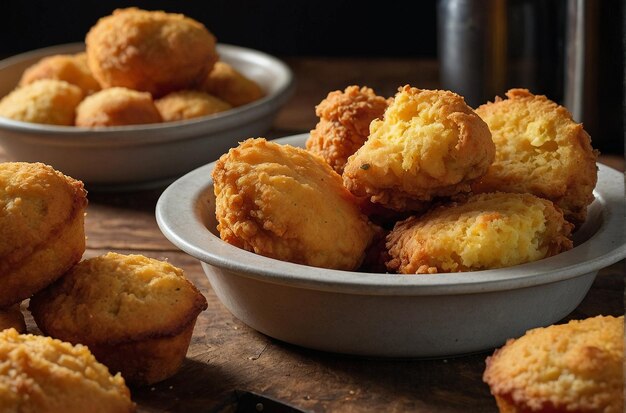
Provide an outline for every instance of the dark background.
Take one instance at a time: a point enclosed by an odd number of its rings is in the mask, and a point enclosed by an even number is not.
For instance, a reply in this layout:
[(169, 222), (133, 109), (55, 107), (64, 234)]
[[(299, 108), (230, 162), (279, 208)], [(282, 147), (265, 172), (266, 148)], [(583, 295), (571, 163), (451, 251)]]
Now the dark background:
[[(289, 0), (248, 1), (238, 0), (194, 1), (43, 1), (39, 2), (2, 0), (0, 11), (0, 57), (57, 44), (82, 41), (89, 28), (101, 17), (109, 14), (116, 8), (135, 6), (147, 9), (183, 13), (205, 24), (222, 43), (235, 44), (260, 50), (285, 58), (301, 56), (336, 57), (413, 58), (437, 59), (437, 0), (405, 2), (397, 1), (378, 2), (375, 7), (366, 7), (363, 2), (340, 0), (321, 0), (308, 2)], [(584, 122), (593, 139), (593, 144), (603, 152), (624, 153), (625, 87), (624, 55), (626, 10), (622, 0), (597, 1), (598, 7), (595, 26), (594, 67), (590, 84), (594, 96)], [(566, 0), (507, 0), (508, 10), (519, 10), (511, 19), (511, 24), (524, 20), (533, 24), (520, 32), (529, 34), (525, 41), (530, 47), (517, 47), (516, 40), (508, 39), (511, 45), (509, 54), (531, 53), (540, 71), (534, 84), (523, 85), (516, 82), (506, 87), (528, 87), (535, 93), (545, 94), (559, 103), (563, 103), (563, 80), (560, 76), (565, 65), (563, 43)], [(483, 0), (486, 5), (497, 0)]]

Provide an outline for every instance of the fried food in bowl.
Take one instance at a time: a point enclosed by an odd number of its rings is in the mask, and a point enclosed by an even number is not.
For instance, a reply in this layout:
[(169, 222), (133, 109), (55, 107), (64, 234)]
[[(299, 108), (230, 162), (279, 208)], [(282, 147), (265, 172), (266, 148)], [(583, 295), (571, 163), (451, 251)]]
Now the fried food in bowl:
[(18, 303), (11, 306), (4, 308), (0, 308), (0, 331), (5, 330), (11, 328), (15, 329), (19, 333), (26, 333), (26, 327), (25, 320), (20, 308), (20, 304)]
[(262, 88), (253, 80), (247, 77), (237, 70), (231, 65), (222, 61), (217, 61), (202, 84), (201, 89), (212, 95), (216, 96), (225, 101), (234, 107), (241, 106), (255, 101), (263, 97), (265, 94)]
[(55, 170), (50, 166), (39, 163), (7, 163), (0, 163), (0, 212), (0, 261), (0, 308), (12, 305), (20, 302), (53, 282), (80, 260), (85, 250), (84, 216), (87, 203), (86, 193), (82, 183)]
[(421, 209), (436, 197), (449, 197), (470, 191), (470, 183), (484, 174), (494, 158), (495, 150), (487, 124), (464, 102), (462, 97), (449, 91), (421, 90), (407, 85), (399, 89), (392, 104), (385, 111), (383, 119), (375, 120), (370, 124), (370, 136), (363, 146), (349, 158), (343, 173), (343, 180), (346, 187), (357, 196), (367, 196), (374, 202), (396, 210)]
[(148, 11), (135, 8), (117, 9), (112, 15), (101, 18), (91, 29), (86, 36), (86, 50), (90, 69), (103, 88), (119, 86), (151, 93), (156, 98), (175, 90), (192, 89), (202, 83), (217, 60), (216, 39), (202, 24), (181, 14), (166, 13), (162, 11)]
[(101, 127), (146, 124), (158, 123), (162, 122), (162, 118), (150, 94), (145, 92), (141, 92), (121, 87), (114, 87), (102, 90), (84, 99), (78, 106), (76, 110), (76, 126), (87, 127)]
[(286, 145), (281, 145), (259, 138), (246, 140), (237, 147), (232, 149), (218, 160), (212, 174), (215, 183), (216, 213), (219, 222), (218, 229), (223, 240), (238, 247), (272, 258), (319, 267), (352, 270), (358, 268), (364, 258), (365, 250), (371, 242), (377, 230), (359, 210), (353, 197), (342, 184), (340, 176), (322, 159), (302, 149)]
[(483, 376), (496, 400), (501, 413), (544, 413), (589, 412), (620, 413), (624, 411), (624, 317), (598, 316), (581, 320), (573, 320), (566, 324), (533, 329), (518, 339), (511, 339), (486, 360), (486, 368)]
[(0, 100), (0, 116), (18, 121), (44, 124), (69, 126), (74, 124), (76, 108), (83, 98), (83, 93), (80, 88), (64, 81), (51, 79), (42, 79), (16, 89)]
[(383, 97), (376, 95), (372, 88), (354, 86), (349, 86), (343, 91), (338, 90), (329, 93), (327, 97), (318, 104), (315, 109), (316, 114), (320, 119), (306, 143), (306, 149), (321, 156), (337, 173), (342, 174), (348, 157), (355, 153), (369, 137), (370, 123), (375, 119), (381, 118), (389, 104), (388, 100)]
[(232, 106), (224, 101), (216, 97), (200, 91), (189, 90), (185, 90), (171, 93), (155, 101), (155, 104), (164, 122), (196, 118), (222, 112), (232, 108)]
[(596, 158), (598, 153), (592, 149), (590, 137), (585, 131), (582, 124), (576, 123), (567, 109), (540, 95), (534, 95), (525, 89), (511, 89), (506, 93), (507, 99), (496, 98), (494, 102), (485, 104), (476, 109), (476, 113), (489, 125), (496, 148), (495, 160), (486, 173), (473, 187), (475, 192), (488, 192), (497, 191), (529, 193), (551, 200), (564, 211), (566, 219), (578, 226), (584, 222), (588, 206), (594, 199), (593, 192), (597, 179)]
[(125, 255), (114, 253), (108, 253), (102, 256), (84, 260), (75, 266), (58, 281), (32, 298), (29, 307), (38, 326), (45, 334), (65, 341), (87, 345), (97, 358), (115, 372), (120, 371), (127, 381), (136, 384), (149, 384), (164, 380), (176, 373), (185, 358), (197, 317), (207, 306), (206, 299), (184, 275), (182, 270), (168, 263), (138, 255)]
[(67, 343), (47, 337), (19, 334), (13, 329), (0, 331), (0, 406), (3, 412), (54, 412), (77, 413), (91, 412), (98, 413), (132, 413), (137, 408), (131, 399), (129, 390), (120, 374), (112, 376), (106, 366), (98, 362), (86, 346)]
[(465, 201), (437, 207), (420, 216), (414, 216), (398, 223), (387, 237), (387, 247), (390, 258), (386, 264), (389, 271), (410, 274), (460, 272), (501, 268), (539, 260), (571, 249), (573, 245), (570, 237), (572, 225), (564, 220), (562, 212), (549, 201), (528, 194), (490, 193), (471, 196)]
[(51, 79), (62, 80), (79, 87), (83, 91), (84, 97), (101, 89), (97, 80), (93, 76), (88, 66), (86, 53), (71, 54), (61, 54), (45, 57), (25, 70), (19, 82), (19, 86), (24, 86), (41, 79)]

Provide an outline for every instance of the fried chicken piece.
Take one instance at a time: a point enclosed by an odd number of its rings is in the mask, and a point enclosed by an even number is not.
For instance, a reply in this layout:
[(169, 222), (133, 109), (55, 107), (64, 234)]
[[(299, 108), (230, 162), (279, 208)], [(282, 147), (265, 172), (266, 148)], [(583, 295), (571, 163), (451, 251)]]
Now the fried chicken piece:
[(80, 88), (64, 81), (49, 79), (42, 79), (16, 89), (0, 100), (0, 116), (20, 121), (45, 124), (69, 126), (74, 124), (76, 108), (84, 96)]
[(260, 86), (254, 81), (245, 76), (230, 65), (222, 61), (217, 61), (207, 76), (201, 88), (202, 90), (227, 102), (234, 107), (242, 106), (257, 100), (264, 96), (264, 92)]
[(586, 219), (587, 207), (594, 199), (593, 190), (597, 181), (596, 152), (592, 148), (590, 138), (583, 128), (582, 124), (576, 123), (566, 108), (558, 105), (544, 96), (537, 96), (524, 89), (511, 89), (505, 94), (509, 99), (503, 100), (496, 96), (495, 102), (482, 105), (476, 111), (489, 126), (496, 146), (496, 159), (485, 175), (472, 187), (475, 192), (505, 191), (510, 192), (527, 192), (552, 201), (563, 209), (566, 219), (578, 226)]
[(510, 340), (487, 359), (483, 380), (489, 385), (501, 413), (555, 413), (578, 412), (622, 413), (624, 409), (624, 375), (623, 371), (624, 353), (624, 317), (599, 316), (582, 320), (573, 320), (566, 324), (533, 329), (520, 338)]
[(19, 85), (24, 86), (41, 79), (51, 79), (62, 80), (79, 87), (85, 96), (100, 90), (100, 86), (97, 80), (93, 76), (88, 66), (86, 52), (73, 55), (55, 55), (43, 58), (35, 64), (26, 69), (20, 80)]
[(160, 11), (148, 11), (135, 8), (117, 9), (112, 15), (102, 18), (91, 28), (86, 37), (86, 48), (89, 66), (94, 76), (104, 88), (120, 86), (136, 90), (149, 92), (156, 98), (176, 90), (193, 89), (204, 80), (218, 58), (216, 50), (216, 39), (202, 24), (181, 14), (173, 14)]
[(78, 106), (76, 112), (76, 126), (87, 127), (98, 127), (132, 125), (141, 124), (158, 123), (163, 121), (150, 93), (142, 92), (119, 87), (115, 87), (102, 90), (84, 99)]
[(307, 265), (334, 269), (351, 270), (358, 268), (364, 257), (364, 252), (372, 240), (377, 230), (359, 210), (352, 195), (343, 187), (340, 176), (335, 172), (320, 158), (300, 148), (269, 142), (262, 138), (247, 140), (221, 157), (216, 164), (213, 174), (218, 229), (223, 240), (238, 247), (269, 257)]
[(80, 260), (85, 250), (84, 213), (87, 205), (86, 192), (81, 182), (64, 175), (51, 167), (40, 163), (7, 162), (0, 165), (0, 236), (0, 309), (18, 303), (44, 288), (55, 281)]
[(348, 159), (343, 175), (344, 185), (357, 196), (369, 196), (372, 202), (397, 210), (420, 210), (436, 197), (450, 197), (470, 190), (470, 183), (484, 174), (494, 158), (495, 150), (488, 127), (464, 101), (462, 97), (449, 91), (422, 90), (408, 86), (401, 87), (381, 120), (374, 120), (370, 126), (370, 136), (363, 146)]
[(216, 97), (200, 91), (185, 90), (170, 93), (162, 98), (156, 100), (155, 104), (164, 121), (173, 121), (189, 119), (205, 116), (225, 111), (232, 108), (231, 105)]
[(24, 317), (20, 309), (20, 304), (18, 303), (6, 308), (0, 308), (0, 331), (2, 331), (10, 328), (14, 328), (17, 332), (22, 333), (26, 333), (26, 326)]
[(338, 90), (329, 93), (327, 97), (316, 106), (316, 114), (320, 119), (315, 129), (311, 131), (310, 136), (306, 142), (306, 149), (323, 157), (335, 171), (341, 174), (348, 158), (358, 150), (368, 138), (370, 125), (373, 120), (381, 117), (390, 102), (384, 98), (376, 95), (371, 88), (355, 86), (346, 87), (344, 92)]
[(573, 226), (564, 220), (562, 212), (551, 202), (529, 194), (491, 193), (471, 196), (466, 201), (437, 207), (419, 217), (414, 216), (397, 224), (387, 237), (387, 247), (390, 259), (387, 263), (388, 270), (406, 274), (414, 274), (469, 271), (491, 269), (511, 266), (542, 259), (572, 248), (573, 244), (569, 237)]

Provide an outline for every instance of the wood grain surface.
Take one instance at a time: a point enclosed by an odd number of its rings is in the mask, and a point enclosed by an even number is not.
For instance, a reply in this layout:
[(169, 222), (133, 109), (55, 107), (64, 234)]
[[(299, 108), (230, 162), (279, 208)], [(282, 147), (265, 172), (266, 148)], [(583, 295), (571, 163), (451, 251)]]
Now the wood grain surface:
[[(277, 341), (254, 331), (232, 316), (215, 296), (198, 262), (175, 248), (159, 231), (154, 218), (155, 203), (164, 188), (128, 193), (90, 193), (86, 227), (88, 247), (85, 258), (111, 251), (143, 254), (150, 257), (167, 260), (184, 269), (187, 275), (207, 298), (209, 307), (199, 316), (186, 360), (178, 374), (165, 381), (145, 388), (131, 388), (133, 400), (137, 403), (139, 412), (229, 412), (235, 390), (251, 391), (277, 399), (308, 412), (497, 412), (497, 407), (481, 377), (488, 352), (449, 359), (423, 360), (401, 359), (397, 360), (360, 358), (308, 350)], [(314, 106), (330, 91), (352, 84), (368, 84), (381, 94), (392, 95), (398, 86), (407, 83), (426, 88), (437, 87), (436, 62), (415, 60), (291, 59), (289, 63), (296, 73), (298, 88), (292, 100), (281, 112), (268, 138), (310, 130), (315, 124)], [(624, 311), (623, 301), (625, 265), (623, 261), (600, 271), (587, 297), (568, 318), (582, 318), (599, 314), (621, 315)], [(618, 155), (601, 160), (623, 170), (623, 158)], [(39, 332), (32, 319), (27, 313), (27, 322), (30, 332)], [(7, 158), (0, 148), (0, 161)]]

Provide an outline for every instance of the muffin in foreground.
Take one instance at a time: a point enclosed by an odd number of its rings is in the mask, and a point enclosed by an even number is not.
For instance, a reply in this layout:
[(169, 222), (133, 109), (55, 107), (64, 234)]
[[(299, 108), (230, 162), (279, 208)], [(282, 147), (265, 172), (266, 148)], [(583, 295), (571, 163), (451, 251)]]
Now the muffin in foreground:
[(20, 302), (53, 282), (80, 260), (85, 250), (84, 214), (87, 204), (86, 192), (82, 183), (55, 170), (50, 166), (40, 163), (7, 162), (0, 164), (0, 212), (0, 261), (0, 307), (6, 307)]
[(315, 108), (316, 114), (320, 119), (315, 128), (311, 131), (306, 143), (307, 150), (323, 157), (337, 173), (342, 174), (348, 158), (362, 146), (369, 136), (370, 123), (375, 119), (381, 118), (389, 104), (389, 100), (375, 94), (371, 88), (352, 85), (347, 87), (344, 91), (337, 90), (329, 93)]
[(76, 265), (56, 283), (31, 298), (29, 307), (39, 328), (46, 334), (65, 341), (87, 345), (97, 358), (115, 372), (119, 371), (130, 384), (151, 384), (165, 379), (176, 373), (185, 358), (197, 316), (207, 307), (206, 298), (185, 278), (182, 270), (168, 263), (138, 255), (121, 255), (114, 252), (101, 256), (85, 260)]
[(16, 89), (0, 100), (0, 116), (19, 121), (44, 124), (67, 126), (74, 125), (76, 108), (83, 98), (83, 92), (79, 87), (61, 80), (47, 79), (42, 79)]
[(370, 137), (348, 160), (343, 173), (344, 185), (357, 196), (367, 196), (374, 202), (396, 210), (421, 210), (433, 199), (439, 197), (449, 197), (470, 191), (470, 183), (484, 174), (494, 158), (495, 150), (487, 124), (465, 103), (462, 97), (449, 91), (416, 89), (406, 85), (395, 95), (393, 103), (386, 110), (382, 120), (374, 120), (370, 126)]
[(497, 97), (494, 102), (485, 104), (476, 109), (476, 113), (489, 125), (496, 148), (495, 160), (486, 173), (473, 187), (475, 192), (491, 192), (496, 191), (530, 193), (552, 201), (563, 210), (567, 220), (577, 225), (582, 224), (586, 218), (587, 206), (594, 200), (593, 191), (597, 181), (596, 154), (591, 145), (591, 140), (581, 124), (575, 122), (566, 108), (558, 105), (544, 96), (534, 95), (525, 89), (513, 89), (506, 93), (507, 99), (503, 100)]
[(11, 412), (118, 413), (135, 412), (135, 406), (130, 397), (130, 392), (120, 374), (112, 376), (107, 368), (96, 360), (87, 347), (80, 345), (75, 346), (52, 338), (32, 335), (20, 335), (13, 329), (0, 331), (0, 412)]
[(377, 230), (359, 210), (352, 195), (342, 184), (341, 178), (323, 159), (300, 148), (267, 141), (262, 138), (246, 140), (219, 159), (212, 174), (216, 199), (216, 216), (221, 239), (233, 245), (272, 258), (313, 266), (333, 269), (354, 270), (359, 267), (365, 256), (365, 250), (372, 241)]
[(519, 339), (511, 339), (486, 360), (486, 368), (483, 376), (496, 400), (501, 413), (556, 413), (577, 412), (622, 413), (624, 408), (623, 377), (624, 341), (624, 317), (599, 316), (582, 320), (574, 320), (566, 324), (534, 329), (529, 331)]
[(491, 193), (471, 196), (465, 201), (437, 207), (419, 217), (415, 216), (399, 222), (387, 236), (387, 247), (390, 258), (386, 264), (390, 271), (409, 274), (456, 272), (501, 268), (539, 260), (572, 248), (573, 244), (569, 237), (573, 226), (564, 220), (562, 212), (549, 201), (541, 199), (530, 194)]

